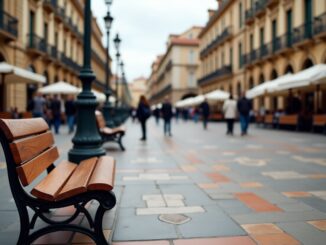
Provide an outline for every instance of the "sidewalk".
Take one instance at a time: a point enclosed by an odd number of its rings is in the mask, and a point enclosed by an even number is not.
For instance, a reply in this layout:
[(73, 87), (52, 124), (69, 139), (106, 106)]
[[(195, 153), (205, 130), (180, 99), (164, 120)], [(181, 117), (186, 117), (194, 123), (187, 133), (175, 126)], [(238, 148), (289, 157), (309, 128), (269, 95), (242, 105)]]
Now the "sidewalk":
[[(221, 123), (211, 123), (207, 131), (203, 130), (201, 124), (179, 122), (172, 125), (173, 137), (163, 137), (163, 124), (157, 127), (152, 119), (148, 126), (148, 142), (140, 142), (140, 125), (129, 122), (124, 143), (127, 148), (126, 152), (121, 152), (117, 146), (109, 143), (105, 145), (109, 155), (115, 156), (117, 163), (117, 170), (115, 191), (118, 201), (116, 208), (105, 216), (104, 228), (108, 238), (112, 239), (114, 245), (212, 245), (295, 244), (320, 245), (325, 244), (326, 237), (326, 137), (322, 135), (263, 129), (251, 127), (247, 137), (236, 136), (228, 138), (225, 134), (225, 125)], [(19, 225), (18, 215), (12, 202), (4, 165), (0, 162), (0, 191), (2, 197), (0, 201), (0, 244), (14, 244), (18, 235)], [(91, 244), (90, 240), (81, 235), (74, 235), (68, 232), (62, 232), (38, 239), (37, 244)], [(64, 156), (71, 147), (70, 138), (63, 130), (56, 140), (60, 151)], [(71, 207), (52, 214), (63, 218), (73, 211)], [(93, 210), (97, 203), (91, 203), (89, 208)], [(76, 222), (84, 222), (81, 215)], [(0, 161), (4, 161), (1, 155)]]

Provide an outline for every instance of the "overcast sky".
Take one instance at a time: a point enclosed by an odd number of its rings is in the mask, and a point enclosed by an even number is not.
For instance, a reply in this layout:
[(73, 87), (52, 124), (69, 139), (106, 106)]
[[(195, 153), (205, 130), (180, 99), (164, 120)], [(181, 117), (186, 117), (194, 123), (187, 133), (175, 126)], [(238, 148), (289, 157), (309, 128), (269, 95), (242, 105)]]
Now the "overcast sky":
[[(129, 81), (140, 76), (150, 76), (150, 67), (152, 63), (157, 55), (165, 52), (167, 38), (169, 34), (177, 34), (181, 33), (194, 25), (199, 26), (204, 26), (208, 18), (207, 10), (210, 8), (216, 8), (217, 5), (216, 0), (113, 0), (113, 4), (111, 8), (111, 14), (114, 18), (111, 34), (110, 54), (115, 58), (115, 52), (112, 40), (118, 31), (122, 40), (121, 47), (121, 54), (124, 61), (126, 74)], [(107, 9), (105, 5), (105, 0), (92, 0), (92, 8), (94, 15), (98, 18), (98, 22), (103, 32), (105, 31), (103, 18), (106, 14)], [(113, 73), (115, 68), (115, 64), (113, 64)]]

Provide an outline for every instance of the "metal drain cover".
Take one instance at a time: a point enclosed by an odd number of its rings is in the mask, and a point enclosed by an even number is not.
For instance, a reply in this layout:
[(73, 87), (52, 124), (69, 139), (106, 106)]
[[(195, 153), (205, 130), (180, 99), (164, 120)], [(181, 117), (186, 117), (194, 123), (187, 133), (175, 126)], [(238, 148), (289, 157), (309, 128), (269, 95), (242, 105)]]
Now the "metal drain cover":
[(179, 225), (189, 222), (191, 219), (191, 218), (185, 215), (181, 214), (163, 214), (159, 216), (159, 221), (160, 219), (163, 223), (164, 222), (172, 224)]

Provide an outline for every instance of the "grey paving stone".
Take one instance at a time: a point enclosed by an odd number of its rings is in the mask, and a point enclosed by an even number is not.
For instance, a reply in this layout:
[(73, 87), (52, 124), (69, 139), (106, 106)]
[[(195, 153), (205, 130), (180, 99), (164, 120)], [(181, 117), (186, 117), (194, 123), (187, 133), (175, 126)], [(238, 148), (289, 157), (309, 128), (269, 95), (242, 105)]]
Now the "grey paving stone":
[(196, 185), (195, 184), (191, 185), (187, 184), (189, 185), (160, 185), (163, 194), (179, 194), (183, 195), (185, 199), (184, 201), (187, 206), (193, 206), (210, 204), (214, 204), (214, 202)]
[(191, 221), (185, 224), (178, 226), (178, 229), (184, 238), (201, 237), (229, 236), (233, 236), (244, 235), (246, 234), (238, 224), (237, 224), (225, 214), (221, 212), (217, 212), (215, 206), (204, 206), (207, 212), (198, 214), (188, 214), (192, 219)]
[(294, 212), (307, 211), (316, 210), (311, 206), (306, 204), (298, 201), (299, 202), (293, 203), (279, 203), (276, 205), (286, 212)]
[(304, 198), (299, 198), (297, 199), (301, 201), (308, 205), (322, 212), (326, 213), (326, 200), (321, 199), (316, 197), (308, 197)]
[(294, 203), (296, 202), (294, 199), (290, 198), (287, 197), (278, 192), (270, 190), (269, 191), (264, 189), (265, 190), (254, 190), (254, 194), (255, 193), (262, 198), (269, 202), (273, 204), (286, 203)]
[(326, 214), (322, 212), (315, 210), (311, 210), (313, 211), (295, 212), (279, 212), (257, 213), (248, 214), (236, 215), (231, 215), (231, 216), (234, 220), (240, 224), (255, 224), (266, 223), (285, 222), (289, 222), (306, 221), (318, 219), (324, 219), (326, 218)]
[(223, 209), (225, 213), (232, 215), (241, 214), (247, 214), (252, 212), (253, 211), (239, 201), (238, 200), (234, 200), (230, 199), (232, 200), (221, 200), (217, 201), (218, 206), (219, 206)]
[(295, 222), (291, 223), (282, 223), (276, 224), (287, 233), (288, 233), (293, 236), (303, 244), (306, 245), (324, 245), (326, 240), (326, 233), (319, 230), (308, 224), (304, 222)]
[(134, 208), (138, 207), (146, 207), (145, 203), (142, 199), (142, 195), (147, 194), (160, 194), (160, 190), (154, 185), (145, 184), (141, 185), (137, 185), (130, 185), (126, 186), (123, 192), (121, 199), (120, 206), (121, 208), (130, 207)]
[(136, 216), (134, 208), (120, 208), (118, 215), (116, 227), (113, 234), (113, 241), (127, 241), (144, 240), (167, 239), (173, 239), (178, 238), (174, 225), (169, 224), (159, 221), (158, 215), (154, 215)]

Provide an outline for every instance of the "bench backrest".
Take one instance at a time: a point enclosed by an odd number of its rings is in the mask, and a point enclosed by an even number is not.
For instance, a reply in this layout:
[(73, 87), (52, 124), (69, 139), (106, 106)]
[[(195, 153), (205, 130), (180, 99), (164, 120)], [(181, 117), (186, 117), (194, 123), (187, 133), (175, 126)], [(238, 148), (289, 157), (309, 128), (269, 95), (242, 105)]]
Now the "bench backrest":
[(321, 125), (326, 125), (326, 115), (321, 114), (319, 115), (314, 115), (313, 118), (313, 125), (319, 125), (323, 126)]
[(9, 112), (0, 112), (0, 118), (5, 119), (11, 119), (12, 117), (11, 113)]
[(102, 129), (106, 127), (106, 122), (102, 113), (103, 112), (101, 112), (97, 110), (95, 112), (97, 124), (99, 129)]
[(296, 125), (298, 124), (298, 120), (299, 116), (297, 115), (284, 115), (280, 116), (279, 120), (279, 124), (292, 125)]
[(273, 115), (271, 114), (266, 114), (264, 120), (265, 123), (272, 124), (273, 122)]
[(52, 164), (59, 156), (58, 150), (56, 146), (54, 146), (54, 139), (52, 134), (49, 130), (48, 124), (41, 118), (36, 118), (32, 119), (0, 119), (0, 129), (5, 140), (9, 144), (9, 148), (13, 162), (9, 162), (7, 157), (7, 164), (14, 164), (19, 178), (23, 186), (27, 186)]

